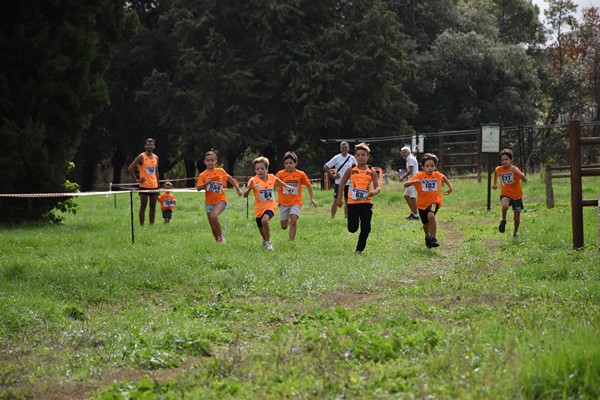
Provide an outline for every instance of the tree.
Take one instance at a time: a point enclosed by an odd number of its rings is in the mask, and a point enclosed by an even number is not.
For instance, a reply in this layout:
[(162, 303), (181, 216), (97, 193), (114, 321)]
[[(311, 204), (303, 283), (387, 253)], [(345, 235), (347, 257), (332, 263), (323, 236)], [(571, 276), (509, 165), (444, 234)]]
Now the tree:
[[(103, 0), (92, 4), (78, 1), (45, 2), (27, 1), (3, 3), (0, 15), (0, 57), (2, 61), (0, 69), (0, 113), (1, 117), (0, 138), (4, 146), (0, 159), (1, 192), (60, 192), (65, 190), (64, 182), (82, 131), (88, 126), (92, 115), (98, 113), (107, 102), (107, 92), (102, 76), (108, 67), (113, 44), (129, 39), (135, 30), (137, 20), (134, 15), (125, 11), (122, 0)], [(59, 198), (27, 200), (0, 198), (1, 222), (39, 219), (59, 202)]]

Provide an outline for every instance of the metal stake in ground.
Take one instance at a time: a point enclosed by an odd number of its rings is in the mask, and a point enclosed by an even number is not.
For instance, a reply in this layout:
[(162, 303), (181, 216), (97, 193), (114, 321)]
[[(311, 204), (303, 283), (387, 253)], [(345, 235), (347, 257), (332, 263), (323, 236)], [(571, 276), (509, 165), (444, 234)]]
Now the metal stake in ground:
[(133, 191), (130, 191), (130, 205), (131, 233), (132, 243), (135, 243), (134, 234), (134, 223), (133, 204)]

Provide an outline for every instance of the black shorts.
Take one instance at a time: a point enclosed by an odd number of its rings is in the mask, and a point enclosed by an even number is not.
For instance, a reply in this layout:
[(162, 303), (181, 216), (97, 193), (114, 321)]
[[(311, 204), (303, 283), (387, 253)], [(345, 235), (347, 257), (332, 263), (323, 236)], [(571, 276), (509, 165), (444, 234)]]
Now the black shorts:
[[(339, 187), (339, 184), (335, 184), (334, 187), (334, 199), (337, 199)], [(344, 188), (344, 197), (346, 200), (348, 199), (349, 185), (346, 185)]]
[(141, 196), (143, 195), (152, 196), (158, 196), (159, 192), (158, 191), (159, 187), (151, 188), (143, 188), (141, 187), (138, 189), (143, 191), (150, 190), (156, 190), (156, 192), (139, 192), (140, 197)]
[(266, 215), (265, 214), (269, 216), (269, 220), (273, 218), (274, 214), (274, 212), (270, 210), (266, 210), (260, 218), (256, 218), (256, 221), (257, 225), (259, 228), (262, 227), (262, 216)]
[(426, 209), (418, 209), (421, 221), (424, 225), (428, 223), (428, 213), (430, 212), (434, 212), (432, 213), (437, 214), (439, 208), (439, 204), (433, 204)]

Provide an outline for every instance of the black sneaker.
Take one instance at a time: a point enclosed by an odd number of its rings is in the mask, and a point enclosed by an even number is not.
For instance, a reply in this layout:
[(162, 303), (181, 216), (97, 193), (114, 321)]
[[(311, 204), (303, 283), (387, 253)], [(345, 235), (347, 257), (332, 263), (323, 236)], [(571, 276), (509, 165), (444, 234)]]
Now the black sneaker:
[(410, 215), (405, 218), (407, 220), (412, 220), (413, 218), (413, 214), (409, 214)]
[(501, 221), (499, 225), (499, 232), (503, 233), (505, 232), (506, 220), (501, 220)]
[(433, 236), (430, 240), (430, 245), (432, 248), (437, 247), (439, 247), (440, 246), (436, 238), (434, 237)]
[(420, 219), (418, 215), (412, 214), (406, 219), (414, 220), (418, 220)]
[(431, 239), (433, 238), (429, 237), (426, 237), (425, 240), (426, 246), (427, 248), (431, 248), (432, 247), (431, 243)]

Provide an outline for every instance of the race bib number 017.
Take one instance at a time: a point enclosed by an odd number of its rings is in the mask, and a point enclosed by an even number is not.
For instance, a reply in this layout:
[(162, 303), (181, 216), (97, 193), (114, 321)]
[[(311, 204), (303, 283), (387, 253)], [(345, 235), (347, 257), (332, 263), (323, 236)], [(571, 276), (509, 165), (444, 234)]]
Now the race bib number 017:
[(511, 173), (507, 173), (505, 174), (500, 174), (502, 185), (505, 185), (514, 183), (514, 175)]
[(422, 191), (425, 192), (433, 192), (438, 191), (438, 180), (422, 180)]
[(273, 189), (262, 189), (264, 190), (260, 190), (260, 194), (259, 199), (261, 201), (270, 201), (274, 200), (274, 196)]

